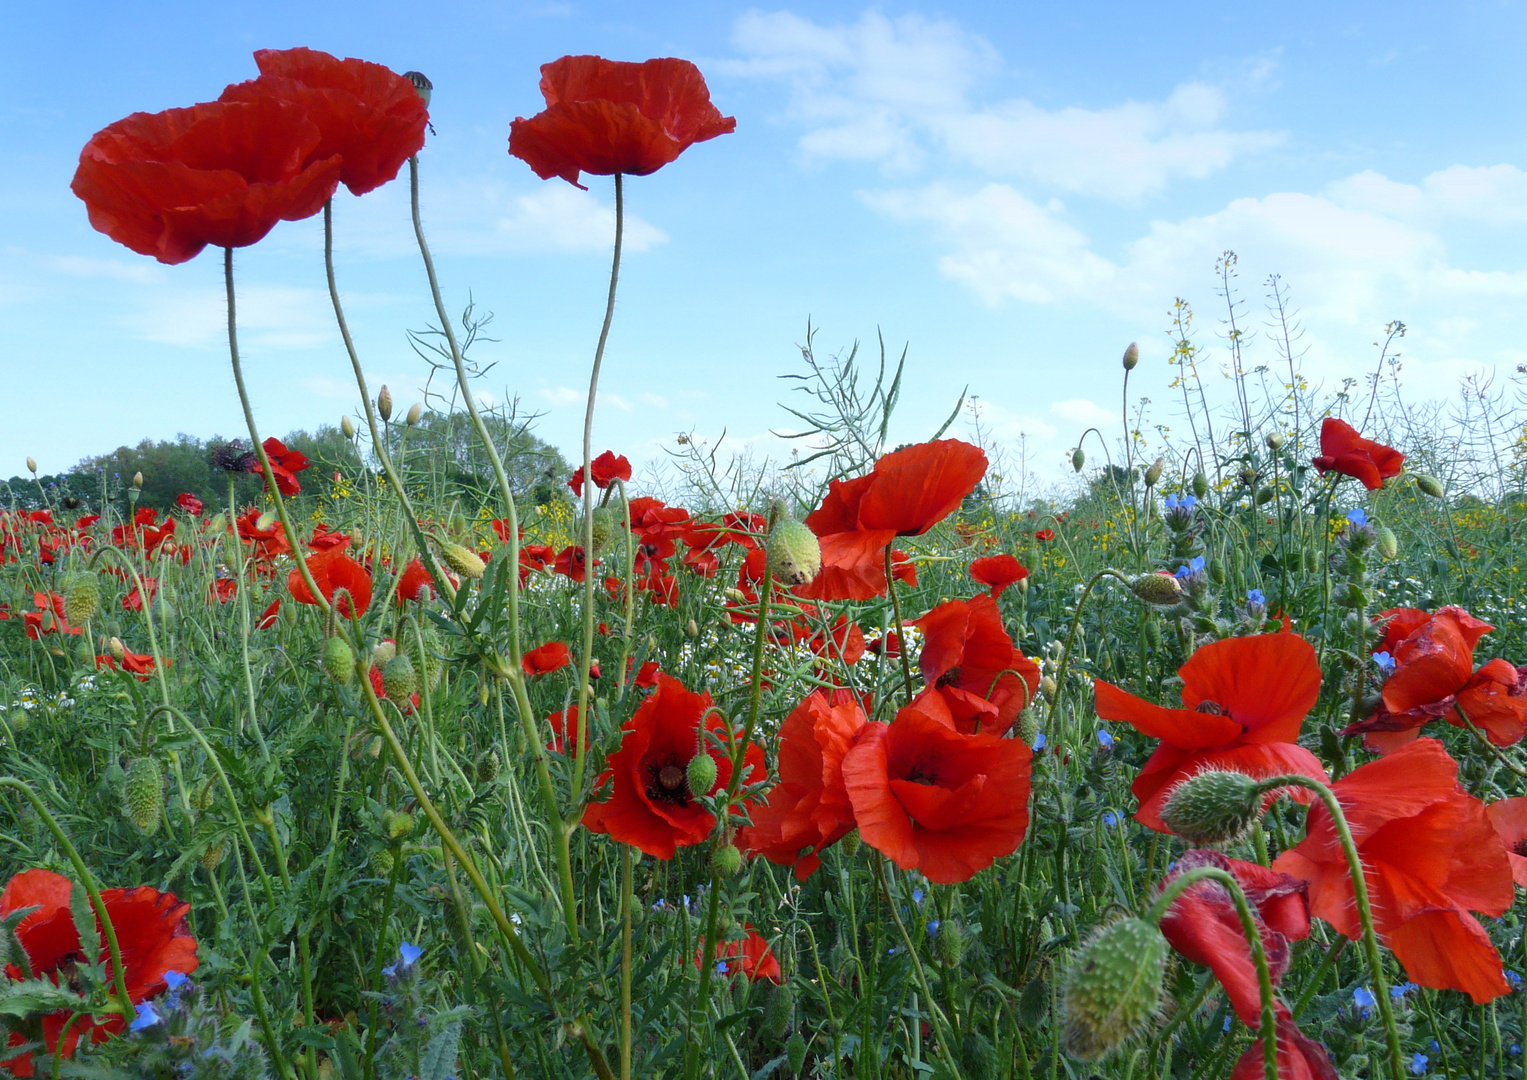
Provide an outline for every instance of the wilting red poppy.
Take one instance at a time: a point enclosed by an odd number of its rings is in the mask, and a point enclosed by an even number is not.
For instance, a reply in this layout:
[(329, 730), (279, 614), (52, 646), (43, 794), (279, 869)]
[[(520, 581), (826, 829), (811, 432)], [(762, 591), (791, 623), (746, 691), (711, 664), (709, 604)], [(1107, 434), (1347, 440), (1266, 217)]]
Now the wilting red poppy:
[[(306, 564), (323, 596), (332, 603), (340, 616), (346, 618), (364, 613), (369, 606), (372, 594), (372, 581), (370, 573), (359, 563), (346, 553), (348, 539), (343, 545), (322, 549), (307, 557)], [(314, 605), (318, 603), (299, 571), (294, 569), (288, 574), (288, 587), (293, 599), (300, 603)], [(341, 589), (343, 593), (336, 601), (336, 595)]]
[(1008, 553), (974, 559), (969, 568), (971, 578), (978, 583), (990, 587), (990, 595), (994, 598), (999, 597), (1005, 589), (1026, 578), (1030, 572)]
[[(625, 725), (621, 746), (609, 759), (608, 775), (613, 781), (613, 792), (605, 802), (589, 804), (582, 820), (585, 826), (660, 859), (672, 859), (677, 847), (701, 844), (714, 830), (715, 817), (695, 800), (688, 787), (687, 766), (697, 752), (709, 752), (717, 763), (717, 779), (707, 795), (723, 789), (731, 780), (731, 756), (697, 748), (701, 746), (700, 726), (703, 718), (706, 730), (724, 734), (730, 725), (714, 707), (710, 694), (689, 692), (677, 679), (659, 673), (657, 687)], [(767, 778), (763, 749), (755, 742), (749, 746), (745, 759), (745, 783), (757, 783)]]
[[(1241, 1020), (1253, 1028), (1261, 1024), (1261, 1009), (1258, 977), (1249, 943), (1229, 892), (1217, 882), (1203, 881), (1189, 887), (1174, 902), (1160, 922), (1161, 931), (1177, 952), (1192, 962), (1209, 967), (1215, 973)], [(1196, 867), (1210, 866), (1233, 874), (1252, 906), (1274, 987), (1281, 979), (1290, 964), (1290, 941), (1304, 939), (1311, 930), (1305, 883), (1299, 879), (1255, 864), (1229, 858), (1217, 851), (1191, 850), (1176, 859), (1172, 872), (1161, 882), (1163, 889), (1171, 880)]]
[(1056, 536), (1056, 531), (1050, 528), (1045, 528), (1034, 533), (1036, 539), (1042, 542), (1050, 542), (1055, 540)]
[[(1276, 1004), (1276, 1034), (1277, 1074), (1280, 1080), (1340, 1080), (1329, 1053), (1323, 1045), (1302, 1034), (1295, 1023), (1288, 1008), (1280, 1002)], [(1263, 1080), (1266, 1074), (1263, 1046), (1260, 1037), (1243, 1053), (1230, 1076), (1230, 1080)]]
[[(632, 476), (631, 464), (626, 457), (607, 450), (591, 460), (590, 470), (595, 486), (602, 490), (607, 488), (616, 478), (629, 483)], [(567, 482), (575, 495), (581, 497), (583, 484), (583, 470), (581, 465)]]
[[(779, 963), (765, 939), (748, 923), (744, 927), (747, 936), (743, 939), (716, 943), (713, 958), (717, 963), (718, 973), (725, 976), (742, 975), (752, 981), (767, 979), (775, 983), (781, 983), (782, 975)], [(703, 949), (703, 945), (695, 949), (695, 965), (700, 968)]]
[[(1321, 673), (1314, 648), (1301, 637), (1287, 632), (1224, 639), (1201, 646), (1181, 668), (1183, 709), (1167, 708), (1153, 704), (1100, 679), (1095, 681), (1095, 708), (1102, 719), (1129, 723), (1143, 734), (1163, 740), (1131, 785), (1141, 804), (1135, 819), (1160, 832), (1169, 832), (1159, 813), (1175, 785), (1204, 769), (1222, 769), (1259, 777), (1297, 773), (1325, 780), (1325, 769), (1311, 752), (1295, 744), (1303, 720), (1319, 696)], [(1313, 796), (1303, 788), (1291, 788), (1286, 794), (1305, 803)]]
[[(153, 654), (138, 654), (125, 650), (120, 665), (111, 654), (95, 656), (95, 662), (98, 669), (120, 670), (137, 676), (140, 681), (148, 681), (156, 666)], [(165, 664), (167, 669), (173, 662), (167, 658)]]
[(900, 710), (890, 725), (871, 723), (863, 729), (856, 745), (845, 754), (842, 769), (844, 782), (863, 841), (891, 858), (902, 869), (917, 868), (934, 883), (960, 883), (1017, 848), (1027, 827), (1031, 751), (1019, 740), (959, 733), (915, 705)]
[(818, 600), (866, 600), (886, 590), (884, 555), (887, 545), (898, 535), (921, 535), (958, 508), (984, 476), (988, 462), (983, 450), (958, 440), (941, 440), (912, 446), (881, 457), (868, 475), (845, 481), (832, 480), (824, 503), (804, 520), (821, 541), (822, 567), (814, 581), (795, 590), (797, 595)]
[(395, 600), (400, 605), (410, 600), (424, 601), (434, 594), (434, 582), (420, 558), (414, 558), (406, 565), (394, 591)]
[(1527, 796), (1499, 800), (1486, 805), (1487, 816), (1505, 846), (1515, 882), (1527, 889)]
[(378, 64), (351, 58), (342, 60), (323, 52), (301, 47), (283, 50), (259, 50), (253, 55), (261, 73), (260, 78), (226, 87), (218, 101), (257, 101), (272, 97), (299, 106), (302, 116), (318, 128), (321, 138), (310, 154), (312, 160), (325, 160), (337, 154), (341, 160), (339, 178), (355, 196), (362, 195), (395, 178), (402, 164), (423, 146), (428, 109), (411, 81)]
[[(1504, 846), (1481, 803), (1458, 786), (1456, 763), (1436, 740), (1422, 738), (1357, 769), (1333, 784), (1365, 868), (1376, 931), (1403, 965), (1410, 980), (1425, 987), (1459, 989), (1479, 1004), (1509, 992), (1500, 959), (1484, 929), (1470, 911), (1499, 917), (1514, 900), (1511, 866)], [(1273, 868), (1308, 881), (1311, 912), (1354, 941), (1361, 932), (1345, 855), (1325, 805), (1315, 802), (1309, 813), (1304, 841), (1278, 857)]]
[(281, 603), (279, 596), (263, 611), (255, 624), (255, 629), (264, 630), (272, 628), (277, 620)]
[(565, 642), (553, 641), (523, 653), (521, 664), (526, 675), (544, 675), (558, 670), (572, 663), (570, 652)]
[(780, 865), (793, 866), (798, 879), (804, 880), (821, 864), (820, 853), (855, 828), (854, 811), (844, 783), (842, 764), (845, 756), (868, 721), (856, 695), (845, 689), (817, 690), (796, 707), (781, 725), (778, 736), (778, 783), (769, 791), (766, 804), (752, 810), (752, 825), (739, 832), (737, 845)]
[[(148, 886), (102, 889), (101, 897), (116, 932), (125, 968), (123, 975), (131, 1002), (142, 1003), (167, 989), (166, 973), (192, 974), (198, 966), (195, 942), (184, 919), (191, 906)], [(0, 896), (0, 919), (22, 908), (38, 907), (19, 922), (15, 932), (35, 975), (65, 985), (72, 969), (81, 958), (81, 942), (70, 911), (71, 883), (66, 877), (46, 869), (31, 869), (13, 876)], [(117, 1015), (98, 1025), (88, 1013), (79, 1017), (60, 1044), (60, 1034), (73, 1013), (66, 1009), (44, 1016), (42, 1027), (48, 1052), (59, 1050), (63, 1057), (72, 1057), (82, 1036), (96, 1044), (125, 1029), (126, 1019)], [(21, 1078), (34, 1075), (31, 1053), (0, 1061), (0, 1067)], [(12, 964), (4, 970), (9, 979), (20, 979), (20, 971)], [(103, 948), (99, 960), (111, 971), (107, 951)], [(18, 1045), (24, 1040), (13, 1034), (9, 1045)]]
[(181, 492), (176, 499), (176, 505), (192, 516), (197, 517), (201, 516), (205, 505), (192, 494), (187, 492)]
[(1326, 417), (1322, 423), (1321, 436), (1321, 454), (1313, 458), (1312, 462), (1322, 475), (1332, 471), (1358, 479), (1369, 490), (1376, 490), (1382, 487), (1385, 479), (1400, 474), (1405, 456), (1389, 446), (1363, 438), (1351, 425), (1334, 417)]
[(237, 581), (232, 578), (217, 578), (209, 583), (208, 602), (226, 603), (237, 597)]
[(249, 101), (208, 103), (153, 114), (136, 113), (96, 133), (85, 146), (70, 189), (86, 203), (92, 226), (133, 250), (168, 264), (186, 262), (208, 245), (239, 247), (257, 243), (281, 220), (298, 220), (318, 213), (337, 187), (342, 163), (340, 156), (313, 158), (323, 134), (298, 105), (267, 97)]
[(990, 595), (980, 595), (969, 601), (952, 600), (938, 606), (915, 623), (923, 632), (924, 643), (919, 659), (919, 670), (930, 688), (944, 697), (960, 731), (1002, 735), (1039, 690), (1040, 673), (1036, 664), (1017, 650), (1005, 629), (995, 601)]
[(542, 180), (557, 175), (580, 188), (579, 173), (647, 175), (677, 158), (689, 145), (735, 131), (735, 118), (722, 116), (712, 103), (703, 77), (694, 63), (677, 58), (652, 59), (642, 63), (611, 61), (595, 56), (565, 56), (541, 67), (540, 89), (548, 107), (530, 119), (516, 118), (511, 125), (509, 152), (527, 162)]
[[(300, 483), (295, 474), (309, 467), (310, 462), (301, 452), (289, 449), (278, 439), (269, 436), (262, 444), (270, 463), (278, 491), (284, 497), (292, 497), (301, 492)], [(254, 457), (248, 471), (258, 474), (262, 472), (258, 457)]]

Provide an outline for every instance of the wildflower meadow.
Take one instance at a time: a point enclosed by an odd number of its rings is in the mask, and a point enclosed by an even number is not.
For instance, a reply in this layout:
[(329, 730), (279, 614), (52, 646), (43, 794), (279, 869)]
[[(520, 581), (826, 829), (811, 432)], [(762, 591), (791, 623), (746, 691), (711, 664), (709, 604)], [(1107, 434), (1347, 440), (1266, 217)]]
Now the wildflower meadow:
[[(1369, 382), (1312, 388), (1286, 335), (1276, 361), (1254, 366), (1231, 333), (1224, 379), (1211, 369), (1185, 300), (1171, 309), (1176, 426), (1145, 425), (1129, 384), (1140, 353), (1120, 342), (1117, 426), (1077, 433), (1066, 496), (1018, 489), (999, 450), (947, 423), (908, 444), (889, 440), (906, 360), (868, 349), (826, 355), (808, 330), (784, 397), (803, 449), (786, 468), (679, 448), (677, 488), (643, 491), (625, 451), (594, 442), (595, 401), (619, 293), (624, 223), (645, 176), (744, 138), (690, 61), (563, 56), (540, 68), (545, 111), (513, 121), (505, 164), (553, 184), (614, 185), (613, 259), (591, 367), (581, 456), (565, 466), (512, 417), (479, 403), (472, 343), (483, 322), (427, 241), (430, 78), (299, 47), (254, 53), (259, 74), (198, 105), (126, 116), (88, 139), (72, 184), (94, 229), (159, 264), (222, 260), (229, 364), (248, 431), (208, 447), (202, 481), (173, 495), (140, 473), (67, 488), (23, 477), (0, 494), (0, 1073), (21, 1077), (361, 1080), (630, 1077), (840, 1080), (1521, 1077), (1527, 1040), (1527, 936), (1515, 889), (1527, 883), (1527, 612), (1522, 581), (1527, 425), (1497, 392), (1452, 415), (1407, 402), (1385, 357)], [(287, 222), (322, 215), (322, 260), (356, 403), (335, 441), (305, 450), (259, 430), (241, 359), (237, 253)], [(458, 405), (425, 411), (368, 382), (345, 312), (333, 197), (405, 183), (433, 327), (416, 338)], [(1234, 255), (1221, 260), (1232, 319)]]

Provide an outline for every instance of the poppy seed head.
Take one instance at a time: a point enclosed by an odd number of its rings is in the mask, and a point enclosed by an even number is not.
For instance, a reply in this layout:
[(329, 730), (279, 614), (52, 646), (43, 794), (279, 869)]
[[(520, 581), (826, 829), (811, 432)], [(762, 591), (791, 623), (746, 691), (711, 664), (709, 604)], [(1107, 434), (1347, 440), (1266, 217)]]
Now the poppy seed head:
[(256, 464), (258, 459), (240, 439), (235, 439), (225, 442), (213, 444), (208, 455), (213, 467), (232, 474), (247, 472)]

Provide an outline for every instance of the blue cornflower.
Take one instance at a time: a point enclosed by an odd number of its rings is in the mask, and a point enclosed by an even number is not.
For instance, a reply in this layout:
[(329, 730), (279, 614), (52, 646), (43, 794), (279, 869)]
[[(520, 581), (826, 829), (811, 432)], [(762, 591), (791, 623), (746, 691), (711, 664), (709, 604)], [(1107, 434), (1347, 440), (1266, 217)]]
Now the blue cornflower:
[(1503, 973), (1513, 989), (1519, 988), (1522, 982), (1522, 976), (1518, 973), (1510, 969), (1505, 969)]
[(1359, 1007), (1365, 1009), (1373, 1007), (1377, 1004), (1377, 999), (1367, 987), (1359, 987), (1353, 990), (1353, 999), (1355, 1004)]
[(1422, 1075), (1426, 1073), (1429, 1062), (1428, 1056), (1417, 1051), (1413, 1056), (1410, 1062), (1409, 1067), (1410, 1072), (1414, 1075)]
[(1248, 590), (1247, 597), (1248, 604), (1265, 605), (1266, 601), (1262, 590), (1255, 588)]
[(936, 936), (936, 935), (941, 924), (941, 920), (930, 920), (926, 926), (927, 934), (931, 937)]
[(145, 1001), (136, 1005), (136, 1016), (129, 1024), (129, 1030), (133, 1032), (139, 1032), (162, 1022), (155, 1010), (152, 1003)]
[(1378, 668), (1381, 675), (1386, 679), (1392, 675), (1397, 667), (1397, 663), (1392, 655), (1386, 651), (1372, 653), (1372, 658)]
[(1103, 729), (1097, 731), (1096, 736), (1100, 746), (1106, 749), (1113, 747), (1115, 740), (1111, 733)]
[(1347, 520), (1360, 528), (1368, 523), (1368, 511), (1364, 510), (1361, 506), (1354, 506), (1352, 509), (1347, 511)]

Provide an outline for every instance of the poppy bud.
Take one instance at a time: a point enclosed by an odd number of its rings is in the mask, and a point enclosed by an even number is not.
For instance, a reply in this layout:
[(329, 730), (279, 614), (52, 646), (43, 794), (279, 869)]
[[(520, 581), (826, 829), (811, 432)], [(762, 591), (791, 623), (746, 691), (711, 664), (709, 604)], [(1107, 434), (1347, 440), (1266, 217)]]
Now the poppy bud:
[(405, 635), (408, 655), (424, 687), (432, 689), (438, 684), (443, 665), (440, 655), (443, 648), (439, 635), (432, 623), (422, 623), (417, 626), (408, 628)]
[(805, 1038), (800, 1032), (792, 1034), (786, 1044), (786, 1054), (787, 1064), (793, 1074), (799, 1076), (804, 1068), (807, 1048)]
[(382, 670), (384, 693), (392, 701), (401, 707), (409, 703), (410, 696), (418, 689), (418, 679), (416, 669), (407, 655), (400, 654), (392, 658)]
[(373, 873), (378, 877), (386, 878), (391, 876), (395, 865), (395, 858), (393, 852), (384, 848), (376, 851), (371, 855), (370, 862)]
[(624, 523), (623, 513), (618, 513), (613, 507), (605, 506), (594, 509), (591, 520), (592, 532), (592, 549), (596, 556), (604, 552), (620, 530)]
[(724, 590), (724, 594), (729, 601), (738, 604), (744, 604), (749, 602), (748, 596), (739, 589), (730, 587)]
[(38, 465), (33, 457), (29, 456), (26, 459), (26, 466), (29, 471), (30, 472), (35, 475), (38, 469)]
[(1387, 527), (1380, 527), (1377, 532), (1377, 539), (1379, 551), (1386, 560), (1391, 560), (1398, 556), (1398, 539), (1393, 530)]
[(372, 650), (372, 664), (383, 669), (397, 654), (396, 642), (388, 640), (378, 643)]
[(341, 685), (349, 685), (354, 679), (355, 660), (353, 651), (347, 642), (338, 637), (332, 637), (326, 642), (321, 665), (332, 680)]
[(356, 429), (349, 415), (342, 417), (340, 428), (343, 435), (347, 440), (353, 440), (356, 436)]
[(97, 579), (93, 572), (83, 571), (68, 576), (62, 584), (66, 622), (76, 626), (81, 626), (92, 617), (99, 607), (99, 587)]
[(1039, 717), (1036, 709), (1031, 706), (1022, 710), (1017, 718), (1016, 725), (1016, 733), (1018, 738), (1024, 745), (1032, 747), (1037, 740), (1039, 733)]
[(125, 657), (126, 650), (122, 641), (118, 638), (114, 636), (108, 640), (107, 648), (109, 653), (118, 664), (122, 663)]
[(217, 841), (206, 846), (197, 861), (209, 875), (223, 862), (227, 852), (227, 845), (225, 841)]
[(1208, 478), (1204, 472), (1200, 471), (1194, 475), (1192, 483), (1193, 492), (1197, 498), (1202, 498), (1206, 496), (1210, 488), (1210, 483)]
[(1248, 465), (1242, 467), (1238, 473), (1238, 479), (1243, 486), (1250, 487), (1254, 485), (1257, 477), (1257, 472), (1252, 466)]
[(1085, 462), (1085, 455), (1082, 448), (1079, 446), (1072, 451), (1071, 460), (1074, 472), (1080, 472), (1084, 466)]
[(1260, 814), (1262, 800), (1258, 781), (1240, 772), (1221, 770), (1205, 770), (1178, 784), (1170, 794), (1162, 810), (1162, 820), (1172, 832), (1196, 846), (1229, 844), (1245, 834)]
[(1221, 586), (1225, 583), (1226, 577), (1226, 573), (1223, 561), (1217, 560), (1210, 563), (1208, 569), (1208, 575), (1211, 581), (1217, 586)]
[(694, 639), (698, 637), (699, 633), (699, 629), (695, 619), (690, 618), (685, 627), (686, 634), (689, 638)]
[(386, 820), (386, 828), (389, 838), (395, 841), (406, 839), (414, 833), (416, 826), (416, 821), (413, 815), (405, 811), (390, 812)]
[(1313, 573), (1319, 569), (1319, 554), (1314, 548), (1305, 549), (1303, 561), (1304, 570), (1308, 573)]
[(742, 862), (742, 855), (739, 849), (733, 844), (728, 843), (717, 845), (712, 854), (711, 865), (714, 872), (722, 878), (734, 876), (741, 868)]
[(933, 952), (939, 963), (946, 968), (952, 969), (958, 967), (964, 958), (967, 942), (965, 931), (956, 920), (946, 919), (941, 921), (933, 940)]
[(124, 788), (124, 810), (127, 817), (142, 834), (151, 835), (157, 831), (162, 820), (164, 805), (163, 772), (156, 758), (146, 755), (136, 759), (127, 770)]
[(443, 545), (441, 550), (442, 558), (451, 569), (464, 578), (479, 580), (484, 576), (487, 566), (477, 553), (460, 544), (451, 543)]
[(1183, 597), (1183, 590), (1179, 581), (1174, 575), (1156, 572), (1138, 576), (1130, 584), (1131, 591), (1139, 598), (1148, 603), (1167, 606), (1179, 603)]
[(689, 790), (693, 795), (708, 795), (716, 784), (718, 769), (715, 759), (708, 753), (701, 752), (691, 758), (688, 764), (686, 773)]
[(256, 530), (261, 531), (265, 531), (271, 529), (277, 519), (275, 513), (271, 511), (266, 511), (260, 515), (256, 520), (255, 525)]
[(490, 749), (481, 754), (476, 763), (475, 770), (477, 778), (480, 783), (490, 783), (497, 778), (500, 768), (500, 759), (496, 751)]
[(1165, 461), (1164, 457), (1158, 457), (1146, 470), (1144, 476), (1145, 483), (1147, 487), (1154, 487), (1160, 479), (1164, 470), (1165, 465)]
[(813, 580), (821, 568), (821, 551), (818, 537), (803, 523), (785, 517), (774, 527), (767, 540), (767, 561), (770, 572), (784, 584), (792, 586), (807, 584)]
[(1275, 492), (1272, 487), (1264, 486), (1258, 490), (1255, 501), (1257, 505), (1264, 505), (1275, 497)]
[(842, 838), (838, 845), (843, 857), (851, 859), (856, 855), (861, 845), (861, 837), (859, 831), (855, 828)]
[(1125, 349), (1122, 359), (1122, 364), (1125, 371), (1131, 371), (1137, 366), (1139, 358), (1139, 352), (1137, 343), (1133, 342)]
[(408, 71), (402, 76), (410, 81), (428, 108), (432, 94), (432, 82), (419, 71)]
[(1040, 681), (1040, 688), (1047, 698), (1053, 699), (1057, 691), (1057, 685), (1053, 677), (1049, 675), (1044, 675)]
[(144, 483), (144, 478), (141, 471), (136, 471), (133, 476), (131, 482), (133, 488), (141, 490)]
[(380, 389), (376, 401), (377, 412), (384, 422), (389, 421), (392, 414), (393, 400), (389, 388), (384, 384)]
[(788, 1031), (794, 1007), (794, 994), (788, 985), (779, 985), (773, 990), (765, 1006), (763, 1018), (763, 1029), (774, 1038), (783, 1038)]
[(1159, 620), (1153, 617), (1144, 620), (1141, 627), (1142, 635), (1147, 647), (1152, 650), (1159, 649), (1162, 643), (1162, 634)]
[(1269, 450), (1275, 452), (1281, 449), (1286, 442), (1286, 437), (1283, 433), (1274, 431), (1268, 434), (1265, 438), (1265, 443)]
[(1100, 929), (1079, 951), (1069, 971), (1063, 997), (1066, 1020), (1063, 1041), (1069, 1053), (1083, 1060), (1096, 1060), (1144, 1029), (1159, 1007), (1166, 960), (1172, 950), (1157, 926), (1135, 917), (1120, 919)]
[(422, 415), (422, 403), (415, 402), (409, 409), (405, 417), (405, 423), (409, 428), (416, 427)]
[(1416, 485), (1423, 493), (1433, 498), (1441, 499), (1444, 495), (1444, 490), (1442, 484), (1436, 477), (1425, 474), (1412, 474)]

